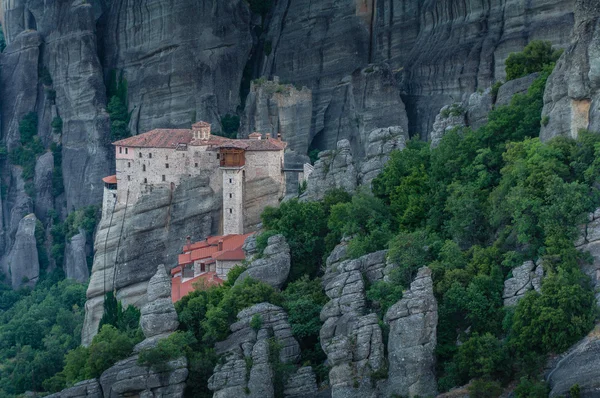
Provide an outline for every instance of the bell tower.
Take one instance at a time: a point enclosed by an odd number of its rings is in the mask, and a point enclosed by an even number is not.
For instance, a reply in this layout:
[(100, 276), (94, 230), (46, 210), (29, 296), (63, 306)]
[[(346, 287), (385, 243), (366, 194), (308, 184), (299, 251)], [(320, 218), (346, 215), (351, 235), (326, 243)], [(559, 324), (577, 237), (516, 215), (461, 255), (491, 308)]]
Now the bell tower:
[(244, 194), (245, 170), (245, 153), (244, 149), (232, 146), (233, 147), (220, 147), (220, 169), (222, 173), (223, 183), (222, 185), (223, 197), (222, 205), (223, 235), (236, 234), (244, 234), (244, 216), (243, 212)]

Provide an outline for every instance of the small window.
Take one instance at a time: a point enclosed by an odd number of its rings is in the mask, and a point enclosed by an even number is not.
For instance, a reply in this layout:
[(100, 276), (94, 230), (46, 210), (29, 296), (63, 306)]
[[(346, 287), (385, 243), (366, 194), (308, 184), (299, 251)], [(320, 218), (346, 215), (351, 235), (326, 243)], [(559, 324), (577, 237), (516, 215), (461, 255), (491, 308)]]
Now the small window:
[(169, 164), (167, 162), (165, 165), (165, 168), (169, 169), (167, 168), (169, 168)]
[(231, 192), (229, 195), (229, 198), (232, 198), (233, 196)]
[(149, 153), (148, 157), (149, 155), (149, 158), (152, 158), (152, 153)]
[(129, 161), (128, 163), (128, 167), (130, 168), (131, 167), (131, 163)]
[(119, 153), (122, 153), (122, 149), (124, 148), (120, 147), (119, 148)]
[(129, 174), (127, 177), (128, 181), (131, 181), (131, 177)]
[(147, 183), (147, 178), (144, 178), (144, 183)]
[(220, 159), (220, 155), (219, 152), (216, 156), (217, 159)]
[(125, 148), (125, 154), (128, 154), (128, 148)]
[(142, 158), (143, 156), (141, 152), (139, 154), (139, 158)]
[(229, 182), (230, 183), (232, 183), (232, 179), (230, 177)]
[(200, 271), (202, 272), (206, 272), (205, 263), (201, 263), (200, 266)]
[(146, 169), (146, 165), (143, 165), (143, 170), (145, 173)]
[(198, 163), (195, 163), (195, 167), (197, 168), (198, 167)]
[(113, 194), (113, 199), (117, 198), (116, 197), (116, 194)]
[(229, 209), (230, 214), (232, 214), (232, 209)]
[(166, 180), (166, 176), (164, 175), (162, 175), (162, 181), (165, 182)]

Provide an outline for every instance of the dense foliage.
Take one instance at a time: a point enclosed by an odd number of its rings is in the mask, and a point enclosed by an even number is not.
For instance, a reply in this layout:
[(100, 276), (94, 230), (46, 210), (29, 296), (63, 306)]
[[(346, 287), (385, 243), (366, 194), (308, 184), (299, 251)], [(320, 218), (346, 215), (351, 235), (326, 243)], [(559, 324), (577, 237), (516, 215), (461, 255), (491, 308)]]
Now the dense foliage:
[(13, 291), (3, 285), (0, 295), (0, 396), (9, 397), (29, 391), (44, 391), (53, 388), (52, 379), (63, 367), (65, 354), (80, 345), (81, 326), (83, 322), (86, 285), (66, 280), (56, 283), (57, 274), (53, 274), (38, 284), (33, 291), (26, 290)]
[(122, 73), (118, 77), (116, 71), (112, 70), (110, 74), (107, 86), (107, 97), (109, 98), (106, 110), (109, 114), (111, 125), (111, 140), (115, 141), (129, 137), (131, 133), (128, 126), (130, 120), (131, 114), (128, 110), (128, 102), (127, 91), (128, 89), (127, 82)]

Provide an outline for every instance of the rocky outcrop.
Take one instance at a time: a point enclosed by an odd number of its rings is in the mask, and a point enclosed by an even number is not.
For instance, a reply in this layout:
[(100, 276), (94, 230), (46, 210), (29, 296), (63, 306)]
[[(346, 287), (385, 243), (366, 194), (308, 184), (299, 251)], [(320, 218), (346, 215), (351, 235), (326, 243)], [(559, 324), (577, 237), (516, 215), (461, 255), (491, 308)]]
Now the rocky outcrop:
[(546, 379), (551, 389), (549, 396), (554, 397), (567, 396), (572, 386), (579, 385), (581, 397), (596, 397), (600, 386), (600, 340), (598, 327), (568, 351), (553, 361), (551, 370), (546, 374)]
[(133, 111), (130, 127), (135, 135), (159, 127), (188, 127), (191, 120), (203, 120), (211, 122), (215, 131), (220, 130), (220, 116), (234, 112), (240, 101), (240, 88), (244, 69), (252, 49), (252, 21), (247, 2), (243, 0), (218, 0), (188, 1), (151, 0), (141, 3), (129, 0), (108, 2), (108, 8), (100, 22), (99, 33), (102, 39), (103, 64), (107, 69), (121, 72), (127, 81), (129, 109)]
[[(214, 373), (208, 381), (208, 386), (214, 393), (213, 398), (226, 398), (240, 396), (247, 396), (251, 398), (271, 398), (275, 397), (274, 384), (275, 374), (272, 361), (277, 361), (286, 364), (296, 364), (300, 357), (300, 349), (298, 343), (292, 335), (291, 328), (287, 320), (287, 314), (281, 308), (268, 303), (261, 303), (241, 311), (237, 315), (238, 321), (230, 326), (231, 334), (225, 341), (216, 344), (215, 349), (217, 355), (223, 355), (225, 361), (215, 367)], [(314, 375), (310, 367), (304, 367), (291, 374), (284, 386), (284, 396), (288, 398), (302, 396), (310, 398), (315, 396), (317, 389)]]
[(505, 306), (515, 306), (522, 297), (529, 291), (533, 289), (540, 294), (544, 270), (541, 261), (537, 264), (532, 261), (526, 261), (520, 266), (513, 269), (511, 278), (505, 280), (504, 285), (503, 297)]
[(307, 189), (303, 197), (308, 200), (321, 200), (329, 190), (336, 188), (342, 189), (350, 193), (355, 192), (358, 184), (358, 173), (355, 164), (350, 143), (348, 140), (342, 140), (338, 142), (336, 150), (328, 150), (319, 152), (319, 160), (315, 163), (314, 170), (308, 179), (307, 185)]
[(82, 343), (88, 345), (96, 333), (102, 313), (103, 299), (105, 292), (116, 289), (118, 298), (125, 305), (134, 305), (141, 308), (147, 301), (146, 292), (148, 282), (156, 271), (154, 264), (176, 264), (176, 258), (188, 235), (197, 240), (218, 232), (218, 221), (220, 201), (209, 185), (208, 178), (200, 176), (184, 179), (173, 192), (166, 188), (156, 189), (149, 195), (145, 195), (133, 206), (118, 205), (112, 214), (104, 216), (98, 226), (95, 239), (95, 254), (90, 281), (87, 293), (86, 314), (82, 334)]
[(480, 90), (470, 95), (465, 104), (466, 110), (466, 121), (468, 126), (475, 130), (486, 124), (488, 120), (488, 115), (494, 105), (490, 87), (485, 90)]
[(589, 214), (588, 219), (588, 223), (584, 225), (580, 228), (581, 233), (575, 244), (578, 250), (584, 252), (588, 252), (592, 258), (592, 263), (583, 262), (580, 266), (582, 271), (589, 276), (594, 290), (596, 293), (596, 299), (598, 304), (600, 305), (600, 225), (600, 209), (598, 209), (594, 212)]
[[(437, 316), (437, 305), (434, 297), (430, 269), (422, 268), (405, 297), (389, 309), (383, 321), (366, 306), (365, 281), (372, 283), (383, 280), (396, 265), (386, 262), (386, 251), (375, 252), (353, 260), (345, 260), (346, 250), (343, 244), (336, 247), (328, 259), (323, 282), (326, 294), (331, 300), (322, 308), (321, 317), (323, 324), (320, 334), (321, 344), (331, 367), (329, 376), (333, 398), (340, 397), (387, 396), (402, 395), (435, 395), (436, 383), (434, 374)], [(387, 348), (388, 354), (387, 359), (380, 322), (385, 321), (390, 327), (390, 335)]]
[(544, 96), (544, 106), (542, 114), (547, 121), (540, 131), (540, 138), (544, 141), (556, 136), (564, 136), (577, 137), (579, 129), (589, 129), (593, 131), (600, 131), (600, 109), (597, 104), (600, 99), (600, 5), (594, 0), (576, 0), (575, 5), (575, 24), (572, 43), (566, 50), (558, 61), (554, 70), (548, 80)]
[(456, 128), (466, 127), (466, 109), (463, 108), (462, 104), (455, 103), (453, 104), (444, 106), (436, 117), (435, 121), (433, 125), (433, 129), (429, 134), (431, 145), (433, 148), (437, 147), (446, 133)]
[(423, 266), (419, 271), (409, 290), (404, 293), (402, 299), (388, 310), (384, 319), (390, 326), (388, 349), (389, 361), (389, 376), (387, 388), (389, 393), (406, 396), (435, 396), (437, 392), (437, 384), (435, 376), (435, 355), (437, 320), (437, 303), (433, 294), (432, 271), (428, 268)]
[(47, 396), (47, 398), (104, 398), (101, 387), (97, 379), (92, 379), (79, 382), (72, 387), (64, 390), (60, 392)]
[(539, 75), (539, 73), (533, 73), (526, 76), (517, 79), (511, 80), (503, 84), (498, 90), (496, 99), (495, 104), (496, 107), (502, 106), (509, 105), (513, 96), (516, 94), (525, 94), (536, 79)]
[(122, 361), (117, 362), (114, 366), (105, 371), (101, 376), (99, 380), (105, 398), (138, 396), (145, 397), (183, 398), (187, 379), (189, 372), (187, 368), (187, 361), (184, 357), (170, 361), (155, 369), (141, 366), (137, 364), (138, 356), (133, 356)]
[(388, 65), (370, 65), (365, 68), (356, 70), (350, 75), (343, 78), (334, 88), (332, 98), (325, 111), (323, 130), (318, 132), (312, 146), (322, 149), (334, 149), (340, 140), (349, 140), (353, 154), (357, 159), (364, 159), (369, 134), (375, 129), (398, 125), (404, 132), (408, 132), (408, 120), (403, 102), (400, 96), (400, 89), (393, 74)]
[(281, 84), (279, 78), (275, 76), (272, 81), (256, 80), (251, 83), (250, 92), (246, 100), (246, 104), (241, 124), (241, 135), (245, 137), (254, 132), (259, 132), (263, 134), (268, 134), (275, 139), (281, 133), (281, 138), (289, 144), (287, 148), (299, 154), (306, 155), (312, 138), (310, 128), (312, 113), (312, 93), (307, 87), (297, 88), (290, 84)]
[(74, 236), (67, 242), (65, 250), (65, 261), (64, 265), (65, 275), (68, 279), (73, 279), (79, 282), (86, 282), (89, 278), (89, 271), (87, 261), (87, 234), (85, 230), (80, 229), (78, 234)]
[(392, 126), (392, 127), (376, 129), (370, 132), (368, 136), (365, 156), (360, 165), (360, 171), (359, 180), (362, 186), (370, 186), (372, 181), (382, 170), (387, 162), (392, 151), (397, 150), (402, 150), (406, 147), (406, 143), (409, 137), (405, 130), (399, 126)]
[(290, 248), (283, 235), (275, 235), (268, 238), (267, 247), (264, 249), (262, 257), (253, 261), (247, 265), (247, 269), (238, 277), (235, 284), (237, 285), (247, 278), (252, 278), (268, 284), (276, 288), (281, 288), (286, 281), (289, 274), (291, 265)]
[(385, 128), (379, 128), (370, 132), (365, 143), (366, 147), (363, 156), (357, 160), (353, 155), (353, 150), (349, 141), (345, 139), (338, 142), (336, 150), (328, 150), (320, 152), (318, 161), (314, 164), (314, 171), (308, 176), (306, 193), (302, 196), (303, 200), (321, 200), (327, 192), (335, 188), (342, 189), (350, 193), (355, 192), (360, 185), (370, 186), (371, 182), (383, 169), (392, 151), (397, 150), (403, 150), (409, 137), (401, 126), (392, 126)]
[(7, 256), (3, 259), (2, 270), (11, 282), (13, 289), (25, 286), (33, 287), (37, 283), (40, 269), (35, 234), (37, 219), (33, 213), (21, 218), (15, 238), (15, 242)]
[(148, 283), (146, 298), (147, 302), (141, 309), (140, 325), (145, 337), (149, 339), (157, 336), (167, 334), (176, 330), (179, 325), (177, 313), (171, 299), (171, 278), (167, 273), (163, 264), (157, 266), (156, 274), (152, 277)]

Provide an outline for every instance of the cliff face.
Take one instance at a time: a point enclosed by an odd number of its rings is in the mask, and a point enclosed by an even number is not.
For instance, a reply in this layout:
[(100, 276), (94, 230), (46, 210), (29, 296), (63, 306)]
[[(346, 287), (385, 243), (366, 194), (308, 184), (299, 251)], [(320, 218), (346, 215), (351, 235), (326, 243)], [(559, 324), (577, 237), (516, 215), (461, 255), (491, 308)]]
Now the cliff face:
[(213, 130), (220, 130), (220, 115), (234, 113), (239, 101), (239, 90), (244, 69), (252, 48), (251, 15), (245, 0), (224, 0), (180, 1), (154, 0), (141, 2), (133, 0), (111, 1), (100, 22), (100, 37), (103, 54), (102, 59), (105, 70), (121, 71), (128, 84), (128, 99), (132, 115), (131, 127), (134, 135), (159, 127), (188, 127), (192, 120), (204, 120), (213, 123)]
[(598, 104), (600, 97), (600, 4), (592, 0), (577, 0), (575, 7), (576, 21), (573, 36), (573, 41), (557, 63), (556, 67), (548, 81), (544, 97), (543, 116), (547, 118), (548, 124), (542, 127), (540, 136), (544, 141), (556, 136), (567, 136), (576, 137), (579, 129), (589, 129), (597, 132), (600, 128), (600, 108)]

